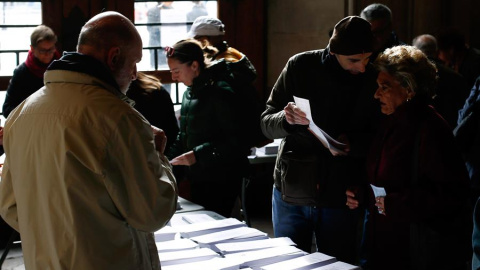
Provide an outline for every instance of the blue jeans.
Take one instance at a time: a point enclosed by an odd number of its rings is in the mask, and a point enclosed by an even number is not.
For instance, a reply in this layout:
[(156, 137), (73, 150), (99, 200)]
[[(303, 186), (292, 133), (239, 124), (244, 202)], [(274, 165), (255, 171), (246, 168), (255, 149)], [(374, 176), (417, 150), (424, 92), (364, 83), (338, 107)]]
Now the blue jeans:
[(272, 217), (274, 233), (274, 237), (288, 237), (297, 244), (297, 247), (309, 253), (312, 253), (312, 240), (314, 235), (316, 242), (316, 251), (335, 257), (339, 260), (350, 263), (355, 263), (357, 247), (357, 234), (359, 218), (359, 211), (353, 211), (347, 208), (321, 208), (310, 206), (293, 205), (283, 201), (280, 191), (274, 187), (272, 199)]

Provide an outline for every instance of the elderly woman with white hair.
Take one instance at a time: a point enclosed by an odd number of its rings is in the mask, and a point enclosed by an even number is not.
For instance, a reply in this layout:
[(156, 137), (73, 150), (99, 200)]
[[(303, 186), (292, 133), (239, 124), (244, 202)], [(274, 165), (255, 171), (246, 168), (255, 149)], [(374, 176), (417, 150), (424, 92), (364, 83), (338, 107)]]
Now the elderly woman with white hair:
[[(373, 96), (380, 101), (381, 112), (385, 115), (371, 148), (367, 163), (369, 186), (366, 198), (367, 216), (365, 225), (364, 246), (366, 255), (363, 267), (367, 269), (465, 269), (467, 259), (472, 255), (468, 251), (471, 228), (469, 222), (469, 189), (468, 176), (463, 162), (455, 147), (453, 135), (446, 121), (428, 103), (432, 96), (436, 78), (436, 67), (421, 51), (411, 46), (396, 46), (381, 53), (374, 63), (379, 72), (377, 79), (378, 88)], [(347, 192), (347, 205), (352, 209), (358, 207), (359, 202), (352, 192)]]

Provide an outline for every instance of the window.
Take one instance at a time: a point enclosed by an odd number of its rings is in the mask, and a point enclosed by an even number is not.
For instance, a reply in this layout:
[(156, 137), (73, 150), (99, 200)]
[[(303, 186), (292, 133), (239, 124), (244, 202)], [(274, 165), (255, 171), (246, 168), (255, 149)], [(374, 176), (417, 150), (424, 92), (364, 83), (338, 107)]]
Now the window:
[(30, 36), (33, 30), (33, 28), (42, 23), (41, 8), (41, 1), (24, 2), (26, 1), (20, 2), (10, 1), (12, 2), (0, 2), (0, 29), (2, 38), (0, 41), (0, 76), (11, 76), (15, 67), (24, 62), (26, 59), (30, 43)]
[[(134, 8), (134, 22), (142, 38), (144, 48), (142, 61), (137, 65), (138, 71), (143, 71), (164, 70), (168, 73), (168, 69), (164, 52), (164, 47), (173, 45), (176, 42), (187, 37), (187, 33), (196, 17), (206, 15), (217, 17), (217, 0), (209, 0), (206, 1), (135, 1)], [(164, 84), (164, 86), (170, 93), (174, 104), (180, 104), (183, 93), (186, 87), (182, 84), (181, 85), (177, 84)]]

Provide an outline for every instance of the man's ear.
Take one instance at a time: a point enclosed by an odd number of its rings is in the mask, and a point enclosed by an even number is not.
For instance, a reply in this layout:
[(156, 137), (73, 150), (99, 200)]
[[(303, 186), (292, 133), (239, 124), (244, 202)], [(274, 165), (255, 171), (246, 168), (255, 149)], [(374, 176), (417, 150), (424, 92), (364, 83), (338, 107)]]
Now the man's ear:
[(107, 63), (108, 67), (112, 70), (116, 70), (118, 64), (120, 59), (120, 55), (121, 51), (119, 47), (113, 47), (109, 49), (107, 56)]

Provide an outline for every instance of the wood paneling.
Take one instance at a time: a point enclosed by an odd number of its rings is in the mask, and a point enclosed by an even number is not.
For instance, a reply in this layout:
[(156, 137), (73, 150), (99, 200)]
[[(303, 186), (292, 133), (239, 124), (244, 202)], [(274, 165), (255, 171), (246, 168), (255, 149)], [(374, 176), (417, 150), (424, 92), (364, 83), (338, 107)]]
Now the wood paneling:
[(354, 13), (358, 15), (365, 6), (374, 3), (381, 3), (386, 5), (392, 10), (393, 18), (393, 26), (400, 39), (409, 44), (415, 36), (422, 34), (427, 34), (438, 35), (439, 31), (447, 27), (454, 27), (463, 31), (468, 42), (475, 47), (480, 48), (480, 36), (477, 29), (480, 25), (480, 1), (476, 0), (405, 0), (401, 1), (389, 0), (359, 0), (354, 2)]

